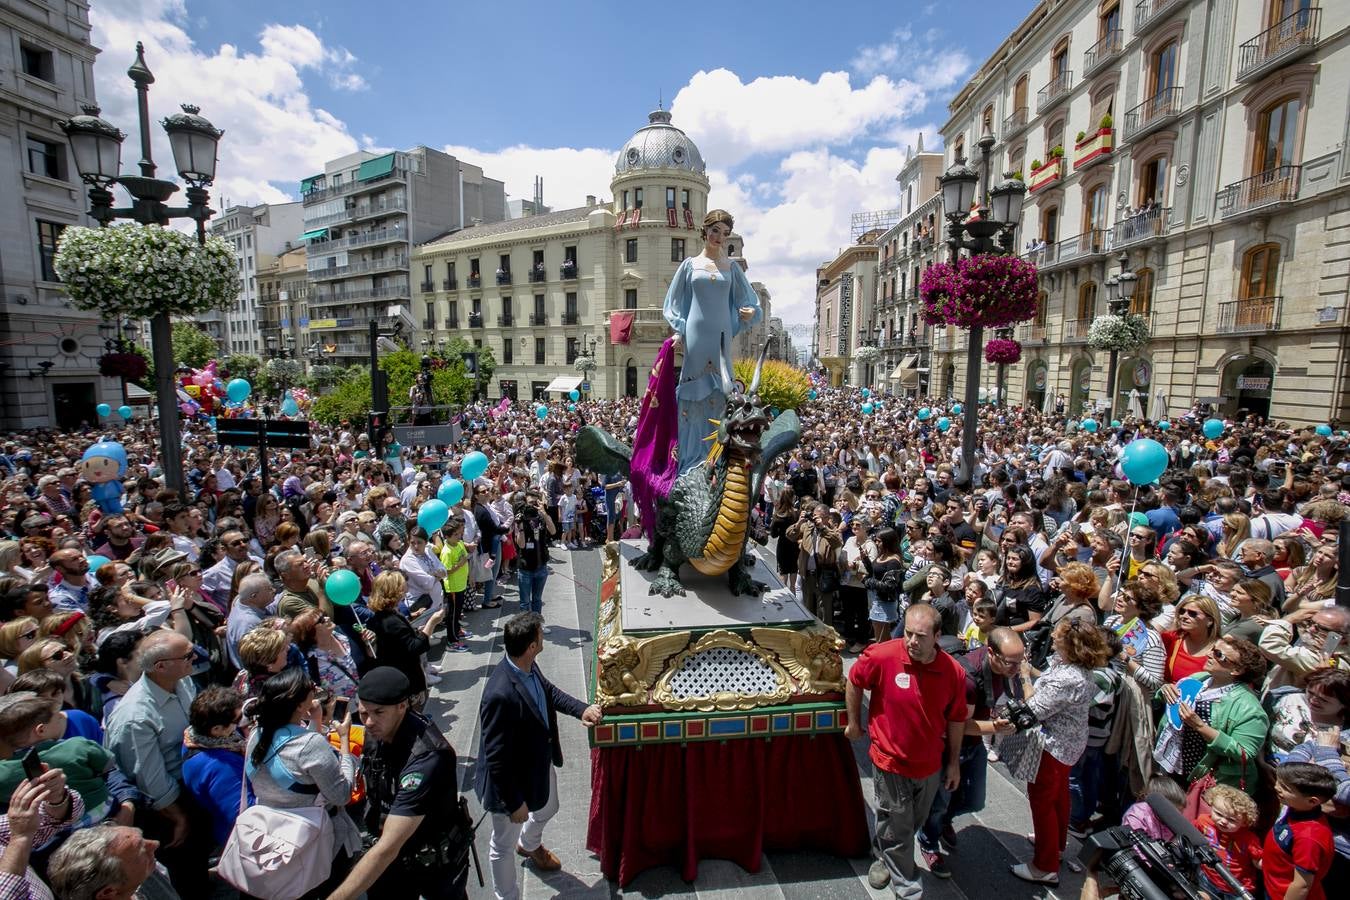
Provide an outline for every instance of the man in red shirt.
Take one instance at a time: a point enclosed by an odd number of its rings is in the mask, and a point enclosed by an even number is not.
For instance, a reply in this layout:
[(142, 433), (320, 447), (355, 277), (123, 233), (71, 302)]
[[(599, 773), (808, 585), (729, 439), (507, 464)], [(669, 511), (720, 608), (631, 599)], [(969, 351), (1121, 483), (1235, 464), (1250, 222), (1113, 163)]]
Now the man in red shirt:
[(965, 672), (953, 658), (937, 648), (941, 617), (932, 605), (914, 604), (905, 612), (904, 638), (870, 646), (852, 667), (846, 689), (848, 724), (844, 734), (851, 740), (862, 739), (861, 717), (862, 691), (870, 692), (868, 729), (877, 805), (874, 847), (878, 857), (869, 870), (869, 883), (878, 891), (891, 884), (900, 900), (918, 900), (923, 894), (915, 860), (915, 835), (925, 822), (939, 785), (954, 791), (960, 780), (959, 752), (967, 713)]

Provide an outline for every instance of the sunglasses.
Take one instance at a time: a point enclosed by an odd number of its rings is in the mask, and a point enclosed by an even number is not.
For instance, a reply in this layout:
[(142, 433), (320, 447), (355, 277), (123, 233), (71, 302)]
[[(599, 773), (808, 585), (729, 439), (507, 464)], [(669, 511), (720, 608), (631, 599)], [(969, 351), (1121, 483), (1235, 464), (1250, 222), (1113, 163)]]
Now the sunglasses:
[(72, 657), (73, 655), (72, 651), (66, 648), (62, 648), (49, 656), (44, 657), (44, 662), (50, 662), (63, 661)]
[(1210, 654), (1213, 659), (1221, 664), (1227, 664), (1236, 662), (1235, 658), (1216, 649), (1212, 649)]
[(1131, 539), (1144, 540), (1148, 539), (1147, 535), (1136, 533), (1131, 533), (1130, 536)]
[(1186, 617), (1187, 618), (1209, 618), (1206, 614), (1198, 610), (1186, 608), (1177, 611), (1176, 614), (1178, 618)]
[(243, 539), (237, 539), (226, 542), (226, 546), (244, 546), (247, 542)]
[(34, 628), (19, 635), (19, 639), (24, 640), (30, 640), (34, 638), (39, 634), (38, 629)]

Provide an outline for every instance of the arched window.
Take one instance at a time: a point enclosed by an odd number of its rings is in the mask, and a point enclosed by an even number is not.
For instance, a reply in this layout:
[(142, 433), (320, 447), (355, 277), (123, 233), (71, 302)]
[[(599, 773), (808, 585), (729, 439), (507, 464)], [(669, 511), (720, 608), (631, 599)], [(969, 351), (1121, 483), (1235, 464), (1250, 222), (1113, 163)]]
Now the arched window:
[(1295, 148), (1303, 103), (1302, 98), (1297, 96), (1286, 96), (1263, 108), (1258, 117), (1256, 139), (1256, 151), (1253, 155), (1253, 175), (1296, 164), (1297, 160)]
[(1063, 117), (1059, 117), (1051, 122), (1046, 128), (1045, 137), (1045, 150), (1046, 156), (1045, 161), (1049, 163), (1054, 147), (1064, 147), (1064, 139), (1065, 121)]
[(1129, 312), (1140, 315), (1147, 315), (1151, 310), (1151, 304), (1154, 286), (1154, 271), (1150, 268), (1143, 268), (1135, 271), (1136, 279), (1134, 294), (1131, 300)]
[(1097, 283), (1089, 281), (1081, 285), (1079, 289), (1077, 320), (1081, 322), (1089, 322), (1096, 316)]
[(1243, 255), (1242, 278), (1239, 286), (1240, 298), (1247, 299), (1274, 297), (1278, 292), (1278, 275), (1280, 260), (1280, 247), (1272, 242), (1252, 247)]
[[(1029, 81), (1029, 75), (1025, 73), (1015, 82), (1013, 94), (1013, 99), (1012, 106), (1014, 113), (1021, 110), (1024, 114), (1028, 107)], [(1025, 114), (1021, 123), (1025, 125)]]
[[(1109, 188), (1105, 182), (1090, 189), (1087, 194), (1084, 210), (1082, 233), (1085, 235), (1103, 232), (1107, 226), (1107, 219), (1109, 208)], [(1096, 242), (1101, 238), (1094, 238), (1094, 251), (1097, 246)]]
[(1151, 159), (1142, 166), (1140, 171), (1138, 204), (1141, 208), (1146, 206), (1151, 202), (1159, 206), (1165, 206), (1168, 175), (1168, 158), (1164, 155), (1160, 155)]
[(1069, 35), (1065, 35), (1056, 44), (1051, 55), (1050, 73), (1052, 82), (1067, 76), (1068, 72)]
[(1025, 144), (1020, 144), (1008, 152), (1008, 171), (1018, 174), (1025, 174)]
[(1042, 289), (1038, 294), (1034, 325), (1043, 327), (1047, 321), (1049, 300), (1048, 293)]
[(954, 155), (953, 162), (957, 159), (963, 159), (965, 156), (965, 137), (963, 133), (956, 138), (953, 145), (954, 149)]

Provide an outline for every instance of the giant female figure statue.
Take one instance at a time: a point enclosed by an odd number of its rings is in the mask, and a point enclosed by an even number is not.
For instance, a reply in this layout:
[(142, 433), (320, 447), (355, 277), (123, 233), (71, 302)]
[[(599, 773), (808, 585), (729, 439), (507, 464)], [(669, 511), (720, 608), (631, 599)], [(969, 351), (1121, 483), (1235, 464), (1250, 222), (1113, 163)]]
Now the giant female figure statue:
[(727, 256), (726, 241), (733, 229), (732, 215), (723, 210), (711, 210), (703, 220), (703, 251), (697, 256), (685, 259), (677, 269), (664, 302), (664, 316), (676, 333), (675, 348), (683, 346), (684, 360), (675, 394), (678, 407), (678, 459), (680, 475), (703, 460), (710, 446), (704, 439), (717, 428), (711, 421), (722, 419), (732, 386), (732, 338), (762, 317), (758, 299), (741, 267)]

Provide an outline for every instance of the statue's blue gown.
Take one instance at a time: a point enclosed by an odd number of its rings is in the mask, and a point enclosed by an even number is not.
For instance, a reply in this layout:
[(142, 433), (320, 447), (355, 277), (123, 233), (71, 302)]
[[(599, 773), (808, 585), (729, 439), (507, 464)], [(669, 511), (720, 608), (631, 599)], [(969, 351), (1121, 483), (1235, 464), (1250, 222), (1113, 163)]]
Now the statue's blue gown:
[[(732, 388), (732, 340), (741, 330), (761, 321), (763, 314), (757, 296), (740, 265), (733, 260), (727, 272), (710, 272), (711, 264), (702, 258), (685, 258), (677, 269), (665, 299), (664, 316), (684, 342), (684, 359), (676, 392), (678, 407), (678, 457), (680, 474), (704, 460), (711, 445), (706, 439), (717, 427), (711, 420), (721, 420)], [(740, 307), (751, 307), (756, 311), (750, 322), (741, 322), (738, 313)]]

